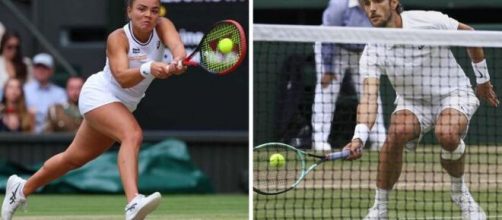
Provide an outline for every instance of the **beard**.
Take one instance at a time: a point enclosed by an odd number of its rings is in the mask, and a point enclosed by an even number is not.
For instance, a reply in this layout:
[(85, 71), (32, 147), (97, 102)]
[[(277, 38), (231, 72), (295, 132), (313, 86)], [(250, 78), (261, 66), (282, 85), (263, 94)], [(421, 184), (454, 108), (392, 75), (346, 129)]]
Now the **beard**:
[(392, 18), (392, 14), (388, 14), (390, 15), (384, 16), (379, 17), (382, 18), (376, 22), (374, 22), (371, 20), (372, 25), (375, 27), (389, 27), (389, 23), (391, 22)]

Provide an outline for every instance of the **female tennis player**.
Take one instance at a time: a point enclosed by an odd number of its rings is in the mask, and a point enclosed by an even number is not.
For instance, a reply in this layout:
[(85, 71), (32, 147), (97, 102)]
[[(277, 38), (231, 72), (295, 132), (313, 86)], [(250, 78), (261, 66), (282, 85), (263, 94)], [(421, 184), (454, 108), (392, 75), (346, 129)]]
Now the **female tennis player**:
[[(44, 163), (43, 167), (26, 181), (15, 175), (11, 176), (7, 182), (6, 194), (2, 207), (2, 219), (10, 220), (19, 206), (26, 202), (26, 198), (38, 189), (70, 171), (79, 167), (94, 159), (107, 150), (115, 142), (120, 142), (120, 149), (118, 153), (118, 167), (128, 203), (125, 208), (125, 219), (142, 219), (151, 212), (159, 205), (161, 196), (158, 192), (148, 196), (139, 194), (137, 185), (138, 177), (138, 154), (142, 140), (142, 131), (132, 113), (144, 95), (145, 91), (154, 78), (166, 79), (171, 76), (183, 73), (187, 69), (180, 62), (186, 55), (184, 46), (172, 22), (165, 18), (159, 16), (160, 0), (128, 0), (127, 12), (130, 22), (123, 27), (113, 32), (108, 36), (107, 45), (107, 61), (103, 71), (90, 76), (84, 85), (80, 95), (79, 104), (80, 113), (84, 115), (84, 119), (73, 141), (65, 151), (52, 157)], [(173, 55), (173, 60), (169, 65), (161, 62), (165, 49), (164, 44)]]

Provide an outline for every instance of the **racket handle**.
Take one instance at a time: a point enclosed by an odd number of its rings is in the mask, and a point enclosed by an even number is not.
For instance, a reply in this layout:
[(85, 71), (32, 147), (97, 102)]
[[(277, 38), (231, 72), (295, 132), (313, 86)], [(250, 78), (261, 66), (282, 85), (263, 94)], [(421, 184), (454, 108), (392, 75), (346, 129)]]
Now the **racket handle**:
[(184, 66), (193, 66), (191, 67), (195, 66), (199, 66), (198, 65), (197, 63), (190, 60), (183, 60), (182, 62)]
[(326, 159), (329, 160), (335, 160), (339, 159), (346, 158), (350, 155), (350, 151), (348, 150), (344, 150), (342, 151), (331, 153), (327, 155), (326, 154)]

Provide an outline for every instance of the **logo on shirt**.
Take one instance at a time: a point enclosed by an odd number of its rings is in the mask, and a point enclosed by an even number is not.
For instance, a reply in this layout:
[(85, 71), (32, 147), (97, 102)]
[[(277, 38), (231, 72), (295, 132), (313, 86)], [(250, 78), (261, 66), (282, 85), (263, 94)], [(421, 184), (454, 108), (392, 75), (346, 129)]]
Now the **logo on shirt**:
[(146, 62), (146, 61), (148, 58), (146, 54), (141, 54), (143, 55), (134, 56), (130, 56), (128, 57), (129, 61), (135, 61)]
[(133, 54), (137, 54), (140, 53), (140, 49), (138, 48), (133, 48), (132, 50)]

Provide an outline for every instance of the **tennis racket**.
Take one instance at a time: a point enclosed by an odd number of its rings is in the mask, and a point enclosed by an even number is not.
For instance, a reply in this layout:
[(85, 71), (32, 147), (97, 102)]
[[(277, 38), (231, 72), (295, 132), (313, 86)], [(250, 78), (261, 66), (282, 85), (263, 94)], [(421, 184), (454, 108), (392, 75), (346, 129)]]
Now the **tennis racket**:
[[(247, 49), (246, 37), (242, 26), (237, 22), (233, 20), (225, 20), (215, 23), (208, 32), (204, 35), (197, 48), (187, 57), (182, 61), (183, 65), (194, 66), (199, 66), (207, 71), (221, 76), (229, 73), (233, 71), (241, 64), (245, 57)], [(221, 52), (218, 48), (218, 44), (223, 38), (227, 38), (231, 40), (233, 44), (231, 51), (226, 53)]]
[[(253, 188), (254, 192), (265, 195), (275, 195), (283, 193), (293, 189), (315, 168), (324, 162), (328, 161), (332, 161), (349, 157), (350, 151), (346, 150), (338, 152), (335, 152), (322, 156), (309, 153), (299, 150), (292, 146), (281, 143), (271, 142), (254, 147), (253, 154), (253, 173), (254, 177), (253, 184)], [(273, 154), (281, 154), (284, 158), (284, 162), (280, 165), (275, 165), (270, 161)], [(317, 159), (313, 164), (307, 167), (306, 159), (309, 157)]]

